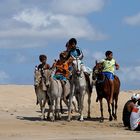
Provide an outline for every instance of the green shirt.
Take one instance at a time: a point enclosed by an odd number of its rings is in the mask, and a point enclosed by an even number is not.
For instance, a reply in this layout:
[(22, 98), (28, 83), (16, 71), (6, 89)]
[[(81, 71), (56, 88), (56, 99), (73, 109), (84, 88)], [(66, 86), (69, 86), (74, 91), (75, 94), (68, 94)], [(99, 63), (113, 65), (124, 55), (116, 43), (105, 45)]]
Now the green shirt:
[(110, 72), (114, 74), (115, 68), (115, 60), (114, 59), (110, 60), (104, 59), (100, 62), (103, 63), (103, 68), (104, 66), (103, 72)]

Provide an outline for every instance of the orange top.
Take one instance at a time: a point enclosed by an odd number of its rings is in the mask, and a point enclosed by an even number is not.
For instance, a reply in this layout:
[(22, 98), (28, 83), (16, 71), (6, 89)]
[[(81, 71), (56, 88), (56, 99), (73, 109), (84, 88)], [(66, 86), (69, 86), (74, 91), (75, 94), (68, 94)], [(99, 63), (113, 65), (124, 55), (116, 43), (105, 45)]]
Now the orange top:
[(71, 65), (71, 60), (66, 60), (68, 61), (63, 62), (59, 60), (53, 65), (56, 67), (56, 71), (55, 74), (61, 74), (65, 77), (68, 78), (70, 73), (69, 69), (70, 63)]

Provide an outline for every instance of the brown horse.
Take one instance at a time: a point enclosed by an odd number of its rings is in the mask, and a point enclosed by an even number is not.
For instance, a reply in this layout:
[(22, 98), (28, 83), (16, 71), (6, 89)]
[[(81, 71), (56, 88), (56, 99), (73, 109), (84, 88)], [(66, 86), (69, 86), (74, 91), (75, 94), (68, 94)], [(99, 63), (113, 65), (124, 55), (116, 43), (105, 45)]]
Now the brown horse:
[[(109, 80), (107, 77), (106, 78), (102, 72), (103, 68), (103, 67), (101, 63), (97, 63), (96, 61), (96, 64), (94, 68), (93, 69), (93, 74), (92, 76), (93, 80), (96, 80), (95, 87), (96, 87), (97, 97), (96, 101), (97, 103), (99, 99), (100, 104), (101, 118), (100, 122), (101, 121), (102, 122), (104, 121), (103, 112), (103, 106), (102, 99), (105, 98), (107, 102), (108, 105), (109, 119), (111, 121), (113, 120), (113, 116), (116, 121), (117, 117), (117, 109), (118, 97), (120, 89), (120, 81), (118, 77), (116, 76), (114, 76), (114, 86), (113, 101), (111, 105), (112, 107), (112, 113), (111, 110), (110, 104), (109, 102), (111, 94), (111, 89), (110, 85)], [(114, 106), (115, 108), (115, 113), (114, 110)]]

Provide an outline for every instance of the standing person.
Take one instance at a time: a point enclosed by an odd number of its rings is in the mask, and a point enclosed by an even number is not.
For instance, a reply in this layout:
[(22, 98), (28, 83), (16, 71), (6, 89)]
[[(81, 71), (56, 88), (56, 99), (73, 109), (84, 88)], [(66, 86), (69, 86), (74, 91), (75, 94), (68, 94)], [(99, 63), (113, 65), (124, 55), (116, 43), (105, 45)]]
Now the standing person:
[(139, 94), (134, 94), (130, 97), (132, 98), (126, 102), (123, 109), (122, 120), (125, 127), (129, 127), (130, 129), (130, 117), (132, 110), (134, 107), (135, 105), (136, 107), (136, 103), (139, 98), (140, 98)]
[(119, 63), (118, 65), (113, 57), (113, 52), (111, 51), (106, 51), (105, 54), (106, 58), (102, 60), (101, 61), (101, 62), (103, 66), (103, 73), (109, 80), (110, 85), (111, 89), (111, 93), (109, 103), (112, 103), (113, 99), (114, 85), (114, 81), (113, 83), (114, 78), (114, 74), (115, 68), (114, 68), (115, 66), (117, 71), (119, 68)]
[(140, 131), (140, 99), (139, 97), (138, 104), (138, 105), (133, 107), (130, 117), (130, 126), (131, 130), (136, 131)]

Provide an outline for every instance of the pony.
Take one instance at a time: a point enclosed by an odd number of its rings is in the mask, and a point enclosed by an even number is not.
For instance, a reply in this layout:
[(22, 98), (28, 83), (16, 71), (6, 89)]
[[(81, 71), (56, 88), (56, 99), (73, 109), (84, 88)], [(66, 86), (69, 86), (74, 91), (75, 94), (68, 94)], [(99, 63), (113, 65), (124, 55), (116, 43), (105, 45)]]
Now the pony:
[(74, 94), (76, 98), (78, 103), (78, 110), (80, 114), (79, 120), (82, 121), (84, 120), (83, 115), (84, 101), (84, 97), (87, 92), (88, 94), (88, 117), (90, 117), (90, 112), (91, 96), (91, 92), (93, 91), (89, 92), (88, 86), (87, 84), (85, 75), (83, 69), (82, 70), (81, 60), (77, 59), (79, 58), (74, 58), (72, 66), (73, 68), (71, 77), (70, 82), (71, 88), (71, 92), (69, 98), (68, 116), (68, 121), (72, 120), (71, 119), (71, 107)]
[(42, 115), (41, 118), (42, 119), (44, 120), (45, 118), (45, 107), (46, 103), (49, 99), (48, 98), (47, 91), (45, 90), (43, 90), (43, 86), (44, 82), (43, 84), (44, 81), (42, 77), (41, 70), (39, 69), (38, 71), (38, 68), (35, 68), (34, 75), (34, 87), (37, 99), (37, 103), (35, 104), (38, 104), (39, 103)]
[[(62, 81), (54, 79), (53, 77), (54, 69), (49, 69), (51, 70), (44, 70), (45, 82), (45, 84), (47, 88), (47, 92), (50, 100), (50, 105), (51, 103), (47, 117), (50, 118), (50, 114), (52, 111), (52, 119), (50, 120), (54, 121), (56, 119), (61, 119), (60, 109), (61, 109), (61, 113), (63, 113), (62, 102), (63, 100), (67, 107), (69, 105), (69, 101), (68, 98), (69, 100), (70, 90), (71, 92), (70, 87), (70, 83), (68, 79), (66, 82), (64, 88), (66, 89), (64, 90), (62, 86)], [(77, 111), (76, 104), (72, 99), (72, 103), (74, 107), (74, 110)], [(66, 99), (64, 98), (64, 94), (66, 95)], [(63, 92), (65, 91), (65, 93)]]
[[(114, 117), (115, 120), (117, 120), (117, 113), (118, 101), (118, 97), (120, 89), (120, 82), (119, 78), (115, 75), (114, 76), (114, 86), (113, 101), (110, 107), (109, 98), (110, 100), (111, 90), (109, 80), (107, 77), (106, 78), (102, 72), (103, 68), (103, 67), (101, 63), (97, 63), (96, 61), (96, 65), (93, 67), (93, 71), (92, 76), (93, 80), (96, 80), (95, 84), (97, 95), (97, 97), (96, 102), (100, 101), (100, 107), (101, 115), (100, 122), (103, 122), (104, 121), (103, 110), (103, 105), (102, 101), (104, 97), (105, 98), (107, 102), (108, 106), (109, 117), (109, 121), (112, 121)], [(115, 113), (114, 110), (114, 104), (115, 106)], [(111, 111), (111, 107), (112, 106), (112, 109)]]
[(50, 117), (50, 113), (52, 112), (52, 116), (51, 121), (56, 121), (54, 120), (59, 119), (61, 118), (60, 109), (60, 102), (62, 95), (63, 91), (62, 86), (60, 80), (55, 80), (52, 76), (52, 72), (54, 72), (50, 69), (46, 70), (43, 71), (45, 78), (45, 84), (47, 88), (47, 93), (49, 97), (50, 101), (50, 105), (47, 117), (49, 118)]

